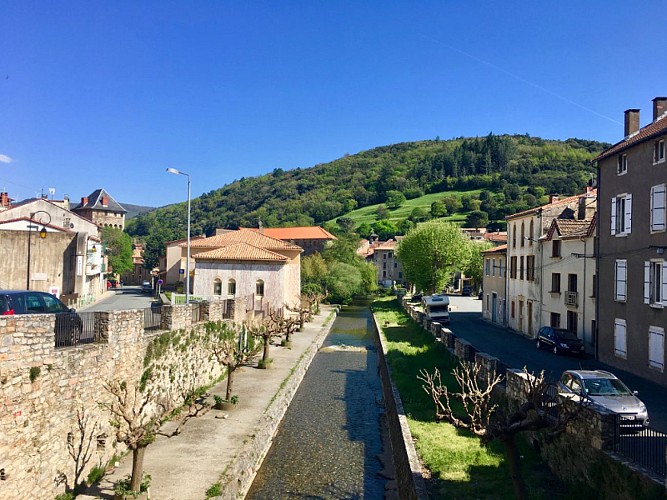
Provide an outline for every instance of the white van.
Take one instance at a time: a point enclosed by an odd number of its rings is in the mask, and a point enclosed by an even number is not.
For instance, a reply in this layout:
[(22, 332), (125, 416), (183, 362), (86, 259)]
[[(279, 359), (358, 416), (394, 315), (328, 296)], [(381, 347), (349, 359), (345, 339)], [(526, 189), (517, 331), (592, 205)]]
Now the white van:
[(442, 324), (449, 324), (450, 319), (449, 314), (449, 296), (436, 294), (429, 296), (424, 296), (422, 300), (425, 315), (432, 321), (436, 321)]

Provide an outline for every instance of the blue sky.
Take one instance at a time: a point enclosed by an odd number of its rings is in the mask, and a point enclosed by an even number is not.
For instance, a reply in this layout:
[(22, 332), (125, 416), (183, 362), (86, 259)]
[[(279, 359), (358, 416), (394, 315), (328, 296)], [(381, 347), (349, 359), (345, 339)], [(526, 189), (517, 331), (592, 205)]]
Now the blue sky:
[(191, 174), (193, 198), (238, 179), (282, 169), (305, 168), (374, 147), (405, 141), (520, 132), (552, 139), (583, 138), (617, 143), (623, 136), (623, 110), (640, 107), (642, 127), (651, 120), (651, 98), (667, 95), (667, 67), (664, 60), (667, 36), (659, 21), (667, 11), (666, 1), (561, 0), (557, 2), (406, 1), (68, 1), (0, 0), (0, 188), (19, 200), (56, 188), (55, 199), (68, 195), (75, 201), (102, 186), (122, 203), (159, 206), (186, 200), (186, 179), (164, 171), (170, 166)]

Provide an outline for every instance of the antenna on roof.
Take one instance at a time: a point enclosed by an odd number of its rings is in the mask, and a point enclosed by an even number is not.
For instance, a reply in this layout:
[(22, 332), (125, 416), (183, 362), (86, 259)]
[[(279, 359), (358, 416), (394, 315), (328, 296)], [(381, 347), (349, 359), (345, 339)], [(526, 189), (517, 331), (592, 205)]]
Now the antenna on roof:
[(54, 188), (49, 188), (48, 191), (51, 198), (53, 201), (54, 196), (56, 192), (56, 189)]

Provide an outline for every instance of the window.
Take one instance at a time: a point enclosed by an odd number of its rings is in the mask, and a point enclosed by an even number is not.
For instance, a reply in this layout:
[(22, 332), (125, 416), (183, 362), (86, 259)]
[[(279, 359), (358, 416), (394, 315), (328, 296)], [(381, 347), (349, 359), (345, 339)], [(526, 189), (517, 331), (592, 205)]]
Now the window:
[(387, 260), (385, 259), (387, 259), (387, 254), (383, 253), (383, 259)]
[(232, 296), (232, 297), (236, 295), (236, 283), (234, 279), (230, 279), (228, 282), (228, 288), (227, 292), (228, 296)]
[(653, 260), (644, 262), (644, 303), (656, 306), (662, 307), (667, 300), (667, 262), (663, 260)]
[(398, 266), (396, 261), (395, 263), (394, 261), (393, 265), (394, 269), (397, 269)]
[(512, 228), (512, 247), (515, 248), (516, 248), (516, 224), (514, 224)]
[(626, 326), (626, 320), (616, 318), (614, 325), (614, 352), (615, 356), (623, 358), (627, 358), (627, 349)]
[(263, 297), (264, 295), (264, 281), (260, 279), (256, 281), (256, 290), (255, 294), (258, 296)]
[(623, 154), (622, 154), (618, 156), (617, 173), (618, 175), (622, 175), (626, 173), (627, 173), (627, 155)]
[(222, 293), (222, 281), (219, 279), (215, 279), (213, 285), (213, 291), (214, 295), (221, 295)]
[(666, 193), (665, 184), (655, 186), (651, 187), (650, 210), (650, 229), (652, 232), (665, 231), (666, 211)]
[(552, 243), (552, 257), (561, 257), (561, 240), (553, 240)]
[(522, 221), (521, 228), (521, 237), (520, 246), (523, 247), (524, 247), (525, 239), (525, 227), (523, 222)]
[(499, 268), (499, 272), (498, 276), (501, 277), (503, 276), (503, 262), (502, 258), (497, 262), (499, 263), (498, 268)]
[(486, 258), (485, 261), (485, 275), (488, 276), (490, 275), (490, 259)]
[(516, 256), (512, 256), (510, 262), (510, 278), (515, 279), (516, 279), (517, 275), (517, 258)]
[(626, 288), (627, 282), (627, 260), (616, 260), (615, 265), (615, 301), (625, 302), (627, 292)]
[(623, 194), (611, 199), (611, 235), (626, 235), (631, 233), (632, 205), (632, 194)]
[(521, 280), (525, 279), (524, 278), (524, 256), (520, 256), (519, 278)]
[(576, 274), (568, 274), (568, 291), (571, 292), (578, 292), (578, 275)]
[(387, 276), (387, 275), (386, 271), (383, 271), (383, 278), (386, 278)]
[(526, 257), (526, 272), (527, 276), (526, 279), (529, 281), (534, 281), (535, 277), (535, 257), (534, 255), (530, 255)]
[(513, 301), (511, 301), (511, 318), (515, 319), (515, 302)]
[(576, 311), (567, 311), (567, 330), (576, 334), (577, 332), (578, 320), (578, 316)]
[(386, 269), (387, 265), (386, 267), (386, 262), (383, 262), (383, 269)]
[(595, 274), (593, 276), (592, 285), (592, 289), (591, 298), (593, 298), (597, 296), (597, 278)]
[(552, 273), (552, 281), (550, 293), (560, 293), (560, 286), (561, 278), (560, 273)]
[(531, 218), (530, 224), (529, 235), (529, 246), (531, 246), (533, 245), (534, 235), (534, 222)]
[(494, 276), (496, 275), (496, 258), (492, 259), (491, 271), (491, 275)]
[(561, 314), (552, 312), (550, 315), (550, 326), (554, 328), (560, 328), (560, 315)]
[(649, 367), (656, 369), (662, 372), (664, 369), (664, 329), (659, 327), (651, 326), (649, 329)]
[(392, 259), (391, 258), (393, 257), (393, 253), (391, 252), (388, 253), (388, 258)]
[(664, 139), (660, 139), (654, 143), (654, 163), (660, 163), (665, 161), (665, 143)]

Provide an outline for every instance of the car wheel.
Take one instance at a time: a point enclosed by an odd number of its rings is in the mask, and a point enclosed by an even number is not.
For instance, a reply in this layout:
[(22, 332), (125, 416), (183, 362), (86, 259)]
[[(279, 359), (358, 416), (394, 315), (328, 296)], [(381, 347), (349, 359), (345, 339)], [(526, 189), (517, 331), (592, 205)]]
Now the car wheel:
[(559, 353), (558, 347), (556, 346), (554, 346), (552, 350), (553, 354), (558, 355)]
[(542, 345), (539, 339), (537, 339), (536, 344), (537, 349), (541, 349)]

